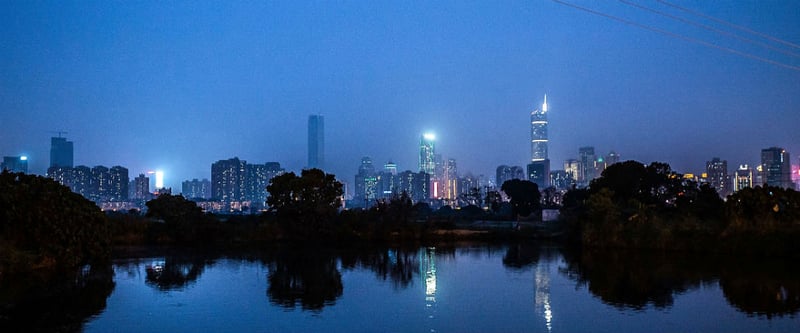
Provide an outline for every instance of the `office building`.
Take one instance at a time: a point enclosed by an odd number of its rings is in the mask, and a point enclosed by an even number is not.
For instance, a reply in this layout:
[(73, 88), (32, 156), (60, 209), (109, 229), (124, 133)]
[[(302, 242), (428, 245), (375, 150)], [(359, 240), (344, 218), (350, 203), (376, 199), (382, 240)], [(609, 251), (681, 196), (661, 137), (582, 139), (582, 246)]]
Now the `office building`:
[(28, 173), (28, 160), (27, 156), (4, 156), (2, 164), (0, 166), (0, 171), (5, 170), (10, 172), (21, 173)]
[(596, 177), (596, 157), (594, 147), (587, 146), (587, 147), (579, 147), (578, 170), (578, 175), (577, 182), (578, 186), (583, 187), (588, 186), (591, 181)]
[(778, 147), (772, 147), (761, 150), (761, 173), (763, 185), (794, 189), (794, 184), (791, 180), (791, 167), (789, 154), (785, 149)]
[(501, 165), (497, 167), (495, 180), (498, 187), (502, 187), (503, 184), (507, 181), (514, 179), (525, 180), (525, 172), (522, 167), (516, 166)]
[(73, 142), (69, 141), (65, 138), (58, 136), (60, 137), (51, 137), (50, 162), (50, 167), (73, 167)]
[(544, 159), (546, 160), (535, 161), (527, 165), (528, 180), (532, 182), (537, 184), (539, 189), (542, 190), (550, 186), (550, 163), (549, 159)]
[(355, 177), (353, 199), (355, 206), (367, 208), (372, 206), (374, 203), (381, 195), (378, 191), (379, 184), (378, 180), (378, 176), (374, 168), (371, 158), (367, 157), (363, 157), (357, 173)]
[(548, 124), (547, 117), (548, 107), (545, 95), (542, 107), (531, 112), (531, 162), (542, 161), (548, 159)]
[(310, 115), (308, 121), (308, 168), (324, 169), (324, 117), (321, 115)]
[(735, 171), (734, 178), (733, 190), (738, 191), (747, 188), (753, 187), (754, 183), (754, 174), (753, 169), (746, 164), (738, 166), (740, 167)]
[(435, 145), (435, 136), (429, 133), (425, 133), (420, 138), (419, 163), (419, 171), (424, 172), (431, 176), (435, 175), (436, 168)]

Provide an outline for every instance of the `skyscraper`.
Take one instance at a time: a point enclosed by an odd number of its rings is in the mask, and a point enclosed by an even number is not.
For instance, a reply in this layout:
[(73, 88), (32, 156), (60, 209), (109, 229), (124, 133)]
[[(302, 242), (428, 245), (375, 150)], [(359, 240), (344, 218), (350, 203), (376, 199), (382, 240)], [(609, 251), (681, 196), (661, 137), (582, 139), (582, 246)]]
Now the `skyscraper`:
[(721, 159), (715, 156), (711, 161), (706, 161), (706, 169), (707, 177), (711, 186), (723, 197), (729, 195), (730, 190), (728, 170), (727, 165), (727, 161)]
[(73, 167), (73, 141), (67, 141), (67, 139), (59, 136), (60, 137), (51, 137), (50, 163), (50, 167)]
[(436, 170), (435, 151), (435, 143), (434, 145), (435, 135), (428, 133), (421, 135), (420, 142), (419, 169), (420, 172), (424, 172), (430, 175), (434, 175)]
[(531, 163), (527, 165), (528, 180), (535, 183), (542, 189), (550, 186), (550, 162), (548, 158), (548, 124), (547, 117), (548, 107), (545, 94), (543, 103), (540, 109), (535, 109), (531, 114)]
[(310, 115), (308, 122), (308, 168), (313, 168), (324, 169), (324, 119), (322, 115)]
[(791, 180), (791, 166), (789, 153), (785, 149), (778, 147), (769, 147), (771, 148), (762, 149), (761, 154), (762, 181), (764, 185), (794, 189), (794, 185)]
[(361, 206), (365, 208), (369, 207), (378, 197), (377, 189), (378, 187), (378, 180), (373, 163), (370, 157), (363, 157), (356, 176), (355, 175), (354, 190), (354, 201), (357, 206)]
[(548, 127), (547, 114), (548, 108), (545, 95), (541, 109), (535, 109), (531, 114), (531, 162), (542, 161), (548, 159)]
[(596, 176), (596, 157), (594, 147), (579, 147), (578, 173), (578, 177), (577, 181), (579, 186), (584, 187), (588, 185)]

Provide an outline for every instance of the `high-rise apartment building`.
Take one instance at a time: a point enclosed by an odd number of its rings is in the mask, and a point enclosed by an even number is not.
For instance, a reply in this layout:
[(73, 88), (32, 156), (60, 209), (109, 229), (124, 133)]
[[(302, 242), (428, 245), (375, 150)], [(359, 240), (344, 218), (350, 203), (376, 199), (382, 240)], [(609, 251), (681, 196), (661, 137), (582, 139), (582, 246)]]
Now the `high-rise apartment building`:
[(245, 182), (246, 172), (245, 168), (246, 162), (235, 157), (227, 160), (220, 160), (212, 164), (211, 169), (211, 177), (212, 197), (217, 200), (222, 201), (225, 205), (229, 206), (233, 203), (240, 203), (245, 201)]
[(772, 147), (761, 150), (761, 169), (763, 185), (794, 189), (794, 184), (791, 180), (791, 166), (789, 153), (785, 149), (778, 147)]
[(324, 169), (324, 117), (321, 115), (310, 115), (308, 121), (308, 168), (313, 168)]
[(199, 180), (195, 178), (191, 180), (186, 180), (182, 182), (182, 189), (181, 193), (185, 198), (192, 199), (207, 199), (211, 198), (211, 184), (210, 180), (206, 179)]
[(722, 160), (715, 156), (711, 161), (706, 161), (706, 176), (710, 185), (722, 196), (727, 196), (730, 192), (731, 188), (730, 188), (727, 164), (727, 160)]
[(265, 209), (268, 193), (266, 189), (272, 177), (282, 174), (284, 171), (277, 162), (270, 162), (263, 164), (250, 164), (235, 157), (227, 160), (220, 160), (212, 164), (211, 171), (211, 197), (216, 200), (221, 201), (225, 210), (232, 211), (242, 210), (246, 207), (252, 211)]
[(420, 138), (419, 165), (419, 171), (424, 172), (431, 176), (435, 175), (436, 168), (435, 145), (435, 136), (429, 133), (425, 133)]
[(149, 185), (150, 183), (149, 177), (144, 174), (139, 174), (134, 180), (134, 188), (133, 195), (132, 199), (139, 200), (145, 200), (149, 199), (150, 195)]
[(73, 142), (69, 141), (65, 138), (58, 136), (60, 137), (51, 137), (50, 162), (50, 167), (73, 167), (74, 158), (73, 151)]
[(109, 169), (109, 185), (107, 195), (108, 201), (119, 202), (127, 201), (129, 197), (128, 195), (129, 177), (129, 173), (127, 168), (120, 166), (115, 166)]

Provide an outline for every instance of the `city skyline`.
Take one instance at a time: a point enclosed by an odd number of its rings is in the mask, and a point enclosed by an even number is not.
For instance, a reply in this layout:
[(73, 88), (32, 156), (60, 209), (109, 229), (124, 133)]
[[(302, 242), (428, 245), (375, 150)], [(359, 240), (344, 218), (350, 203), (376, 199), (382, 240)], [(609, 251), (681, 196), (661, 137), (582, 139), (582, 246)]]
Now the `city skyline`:
[[(738, 164), (759, 165), (761, 148), (784, 147), (796, 161), (800, 151), (800, 95), (800, 71), (642, 29), (552, 1), (492, 3), (270, 3), (218, 5), (144, 2), (139, 4), (27, 2), (13, 1), (0, 4), (0, 56), (9, 60), (0, 65), (0, 155), (29, 157), (28, 171), (44, 175), (49, 164), (50, 137), (62, 130), (74, 145), (74, 165), (123, 165), (134, 175), (159, 168), (165, 171), (167, 186), (178, 190), (183, 180), (210, 178), (208, 165), (217, 160), (237, 157), (256, 163), (279, 161), (290, 171), (307, 166), (306, 118), (310, 114), (325, 114), (326, 170), (348, 181), (363, 156), (370, 156), (378, 166), (391, 160), (402, 170), (416, 170), (420, 133), (436, 133), (436, 150), (458, 161), (460, 170), (491, 176), (499, 164), (524, 166), (530, 157), (528, 116), (546, 94), (554, 113), (547, 116), (550, 169), (560, 169), (564, 160), (577, 158), (579, 147), (594, 146), (599, 157), (616, 150), (624, 160), (668, 162), (679, 172), (701, 173), (713, 156), (729, 161), (729, 174)], [(674, 1), (682, 6), (800, 45), (800, 4), (791, 1), (710, 3)], [(797, 58), (668, 20), (622, 3), (578, 3), (597, 11), (795, 66)], [(777, 46), (798, 53), (797, 47)], [(639, 2), (655, 8), (658, 2)]]

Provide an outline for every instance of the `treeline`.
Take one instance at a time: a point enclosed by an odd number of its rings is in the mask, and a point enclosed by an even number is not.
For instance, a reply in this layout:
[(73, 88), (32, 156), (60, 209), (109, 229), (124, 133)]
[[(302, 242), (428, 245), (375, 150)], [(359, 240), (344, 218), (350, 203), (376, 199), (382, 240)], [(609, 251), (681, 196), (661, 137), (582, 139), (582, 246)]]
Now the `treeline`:
[(106, 217), (94, 203), (51, 179), (39, 176), (3, 171), (0, 175), (0, 279), (6, 272), (23, 271), (41, 268), (52, 269), (70, 268), (82, 264), (107, 260), (111, 252), (111, 234)]
[(792, 190), (767, 186), (742, 189), (723, 200), (709, 184), (699, 184), (673, 171), (668, 164), (654, 162), (647, 166), (635, 161), (627, 161), (609, 166), (600, 177), (592, 181), (588, 188), (571, 190), (565, 194), (560, 218), (566, 223), (569, 240), (587, 247), (651, 249), (788, 255), (800, 255), (800, 242), (796, 241), (800, 235), (800, 192)]

